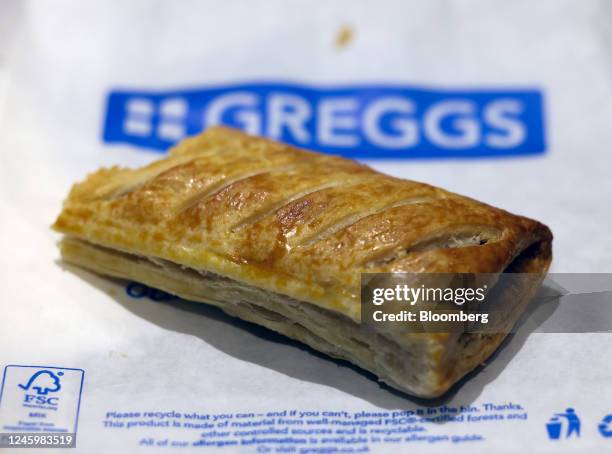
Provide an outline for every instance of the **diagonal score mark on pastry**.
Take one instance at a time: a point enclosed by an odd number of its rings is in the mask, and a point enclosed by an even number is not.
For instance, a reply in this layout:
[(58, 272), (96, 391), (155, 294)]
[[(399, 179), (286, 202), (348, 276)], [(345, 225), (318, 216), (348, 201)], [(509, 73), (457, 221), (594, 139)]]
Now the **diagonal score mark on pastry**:
[(448, 249), (483, 246), (500, 239), (501, 232), (491, 227), (485, 226), (466, 225), (462, 226), (455, 226), (450, 231), (447, 229), (440, 232), (434, 232), (429, 234), (415, 243), (384, 254), (380, 254), (376, 257), (368, 259), (364, 264), (365, 267), (372, 268), (391, 264), (395, 261), (414, 253), (424, 253), (441, 249)]
[(372, 208), (365, 210), (358, 210), (342, 217), (329, 225), (324, 226), (323, 230), (304, 237), (294, 243), (294, 247), (306, 247), (331, 236), (342, 229), (347, 228), (364, 218), (383, 212), (388, 209), (414, 204), (419, 204), (426, 203), (434, 199), (429, 196), (418, 196), (392, 202), (390, 203), (383, 199), (380, 203), (375, 201)]
[(322, 158), (313, 162), (309, 160), (293, 167), (291, 171), (284, 171), (280, 168), (267, 172), (258, 173), (249, 177), (240, 179), (224, 186), (206, 198), (202, 198), (177, 214), (175, 222), (188, 225), (192, 228), (192, 235), (202, 240), (206, 237), (210, 237), (210, 233), (221, 233), (236, 234), (241, 230), (270, 216), (274, 216), (277, 212), (294, 201), (308, 196), (314, 193), (335, 187), (344, 187), (354, 185), (356, 181), (363, 183), (363, 172), (371, 172), (367, 168), (348, 161), (338, 162), (336, 158), (324, 158), (333, 162), (333, 166), (321, 166)]
[[(199, 147), (206, 143), (199, 136), (186, 139), (171, 151), (171, 158), (159, 161), (156, 161), (142, 169), (135, 170), (129, 169), (124, 169), (109, 182), (98, 187), (95, 192), (95, 196), (110, 199), (120, 197), (132, 192), (154, 178), (163, 173), (188, 162), (196, 158), (200, 158), (214, 154), (221, 154), (228, 155), (236, 150), (232, 148), (210, 147), (204, 151)], [(139, 173), (136, 178), (134, 173)]]
[[(453, 233), (461, 226), (477, 225), (484, 229), (495, 229), (497, 213), (473, 202), (449, 193), (442, 197), (435, 198), (426, 204), (412, 204), (391, 208), (362, 219), (330, 236), (308, 246), (292, 248), (290, 243), (296, 229), (295, 224), (305, 218), (311, 219), (310, 212), (315, 211), (316, 216), (323, 217), (317, 210), (326, 205), (306, 204), (298, 210), (290, 209), (287, 215), (280, 213), (278, 217), (256, 227), (245, 242), (239, 243), (242, 256), (253, 262), (267, 263), (270, 258), (279, 266), (292, 268), (296, 274), (308, 274), (318, 282), (329, 282), (343, 288), (358, 288), (360, 280), (360, 271), (376, 272), (385, 271), (386, 266), (383, 262), (380, 269), (364, 266), (370, 261), (389, 255), (446, 231)], [(476, 267), (487, 255), (493, 244), (483, 246), (473, 259), (466, 261), (467, 266)], [(414, 256), (414, 263), (405, 263), (405, 272), (420, 272), (429, 270), (417, 266), (419, 256)], [(497, 257), (501, 268), (503, 259), (509, 260), (514, 247), (507, 247)], [(311, 267), (312, 262), (325, 263), (325, 267)], [(453, 214), (457, 209), (461, 214), (460, 218)], [(440, 257), (440, 262), (445, 264), (446, 257)], [(356, 272), (343, 272), (348, 269), (360, 270)], [(250, 248), (253, 243), (258, 248)], [(300, 216), (295, 216), (295, 212), (299, 212)], [(442, 255), (450, 255), (442, 251)]]
[(327, 182), (312, 186), (309, 186), (305, 189), (300, 190), (291, 194), (287, 197), (269, 206), (263, 210), (255, 213), (247, 218), (242, 220), (234, 225), (232, 225), (230, 230), (233, 232), (257, 223), (270, 216), (290, 204), (298, 200), (318, 192), (333, 188), (350, 186), (355, 183), (355, 180), (347, 176), (347, 180)]
[[(507, 317), (502, 332), (491, 334), (445, 333), (411, 333), (402, 327), (384, 330), (360, 323), (359, 273), (383, 271), (441, 273), (480, 272), (498, 273), (507, 270), (545, 274), (551, 260), (551, 233), (543, 224), (428, 185), (390, 177), (351, 161), (299, 150), (282, 144), (224, 128), (214, 128), (180, 145), (157, 165), (162, 172), (113, 168), (98, 171), (73, 187), (53, 228), (65, 235), (60, 246), (64, 260), (106, 275), (139, 281), (192, 300), (217, 305), (230, 314), (260, 324), (305, 343), (332, 356), (348, 360), (374, 373), (383, 381), (403, 391), (423, 397), (437, 397), (484, 360), (495, 350), (524, 308), (536, 287), (524, 287), (507, 302)], [(264, 172), (238, 180), (182, 211), (185, 202), (232, 175)], [(119, 197), (106, 199), (94, 196), (101, 187), (132, 188)], [(378, 208), (404, 200), (430, 198), (428, 202)], [(292, 175), (273, 171), (305, 161), (312, 163), (294, 168)], [(352, 224), (344, 225), (351, 216), (357, 216)], [(180, 157), (186, 162), (170, 162)], [(145, 180), (138, 188), (132, 185)]]
[[(193, 194), (178, 207), (176, 211), (180, 214), (180, 212), (191, 209), (198, 205), (202, 205), (197, 209), (206, 209), (208, 200), (216, 196), (222, 196), (224, 192), (229, 192), (235, 187), (239, 187), (242, 183), (246, 186), (248, 182), (256, 177), (267, 177), (275, 179), (282, 177), (288, 177), (292, 182), (292, 186), (298, 185), (300, 181), (296, 181), (296, 177), (312, 172), (314, 173), (319, 172), (319, 168), (322, 162), (326, 158), (322, 157), (313, 163), (312, 159), (305, 160), (288, 165), (283, 165), (246, 172), (236, 171), (229, 174), (223, 179), (216, 183), (208, 187), (203, 188), (201, 192)], [(321, 186), (320, 190), (329, 187), (346, 186), (354, 176), (347, 174), (347, 179), (343, 181), (330, 182), (328, 179), (325, 184)], [(311, 188), (303, 192), (303, 196), (309, 193), (315, 192), (317, 188)], [(316, 176), (320, 178), (320, 174)], [(291, 200), (287, 200), (287, 204)]]
[[(272, 260), (277, 262), (288, 252), (297, 247), (302, 246), (302, 250), (307, 254), (307, 248), (315, 242), (305, 242), (319, 236), (327, 230), (342, 222), (345, 217), (356, 214), (356, 222), (381, 206), (409, 205), (408, 200), (412, 201), (445, 197), (437, 189), (427, 185), (399, 180), (389, 177), (383, 178), (375, 174), (369, 173), (360, 176), (357, 181), (353, 180), (350, 184), (329, 188), (324, 191), (317, 191), (292, 201), (275, 211), (273, 215), (259, 220), (251, 226), (249, 232), (235, 232), (243, 235), (242, 241), (236, 236), (242, 255), (250, 260), (265, 262)], [(377, 189), (377, 197), (372, 197), (372, 188)], [(333, 246), (327, 250), (336, 250)], [(251, 248), (254, 243), (258, 248)]]
[[(152, 224), (175, 217), (199, 199), (212, 194), (223, 187), (227, 182), (231, 183), (276, 169), (295, 165), (302, 160), (286, 153), (276, 153), (269, 156), (253, 155), (236, 157), (234, 153), (221, 152), (211, 157), (195, 157), (170, 168), (152, 177), (135, 189), (123, 195), (122, 198), (111, 201), (119, 212), (119, 217), (132, 217)], [(235, 165), (238, 159), (241, 165)], [(178, 156), (183, 159), (183, 154)]]
[[(250, 178), (274, 172), (283, 172), (287, 174), (292, 174), (299, 164), (294, 164), (290, 165), (285, 165), (244, 172), (237, 171), (228, 174), (218, 182), (202, 189), (202, 190), (192, 195), (179, 206), (176, 211), (179, 212), (187, 210), (197, 204), (204, 203), (205, 205), (207, 199), (237, 183)], [(300, 164), (308, 164), (307, 162)]]
[[(121, 178), (115, 178), (107, 184), (100, 187), (96, 192), (96, 196), (109, 200), (124, 196), (134, 191), (162, 173), (180, 165), (189, 162), (194, 157), (186, 156), (181, 156), (171, 160), (163, 161), (158, 161), (152, 165), (136, 179), (133, 178), (129, 169), (126, 169)], [(126, 184), (127, 180), (130, 183)]]

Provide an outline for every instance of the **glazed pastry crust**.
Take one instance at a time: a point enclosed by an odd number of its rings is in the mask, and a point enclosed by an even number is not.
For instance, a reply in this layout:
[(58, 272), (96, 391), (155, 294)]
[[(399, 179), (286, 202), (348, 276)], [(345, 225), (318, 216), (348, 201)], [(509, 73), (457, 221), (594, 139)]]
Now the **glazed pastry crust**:
[[(521, 271), (544, 273), (550, 264), (552, 236), (548, 228), (539, 223), (426, 184), (390, 177), (352, 161), (297, 149), (225, 128), (213, 128), (198, 136), (186, 140), (172, 150), (169, 157), (140, 169), (111, 168), (99, 170), (73, 187), (53, 228), (67, 236), (74, 254), (63, 254), (68, 260), (96, 270), (95, 260), (79, 259), (87, 248), (98, 248), (98, 261), (106, 254), (127, 253), (123, 258), (134, 266), (133, 257), (149, 257), (187, 269), (207, 273), (317, 308), (327, 317), (338, 317), (360, 328), (360, 276), (362, 272), (500, 273), (528, 250), (529, 259), (523, 262)], [(399, 349), (411, 348), (428, 357), (420, 384), (397, 384), (397, 380), (385, 376), (395, 387), (420, 395), (437, 396), (494, 351), (504, 335), (483, 339), (477, 352), (461, 364), (454, 350), (458, 340), (451, 335), (421, 335), (416, 346), (413, 335), (395, 332), (393, 340)], [(189, 292), (148, 281), (145, 273), (138, 272), (141, 281), (181, 295)], [(134, 278), (123, 264), (103, 274)], [(376, 364), (360, 364), (382, 377)], [(271, 328), (313, 344), (277, 326)], [(516, 301), (516, 312), (520, 313), (525, 301)], [(364, 363), (349, 352), (349, 361)], [(265, 297), (252, 304), (265, 307)], [(194, 299), (204, 301), (201, 288)], [(243, 310), (238, 316), (249, 319)]]

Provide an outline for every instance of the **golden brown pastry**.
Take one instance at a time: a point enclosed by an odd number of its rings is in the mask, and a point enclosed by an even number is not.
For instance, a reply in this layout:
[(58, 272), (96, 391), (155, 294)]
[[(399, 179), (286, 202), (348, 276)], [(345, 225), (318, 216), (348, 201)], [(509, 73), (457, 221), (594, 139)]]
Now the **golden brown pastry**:
[[(395, 388), (423, 397), (437, 396), (482, 362), (499, 346), (505, 332), (491, 334), (383, 332), (360, 322), (360, 274), (364, 272), (499, 273), (505, 270), (545, 273), (551, 261), (551, 234), (547, 226), (426, 184), (389, 177), (353, 161), (301, 150), (226, 128), (213, 128), (174, 147), (167, 158), (140, 169), (112, 168), (97, 171), (73, 187), (53, 228), (65, 235), (60, 245), (63, 259), (106, 275), (135, 280), (188, 299), (220, 306), (227, 313), (264, 326), (305, 343), (336, 358), (344, 358), (372, 372)], [(528, 289), (512, 301), (504, 331), (508, 332), (535, 289)]]

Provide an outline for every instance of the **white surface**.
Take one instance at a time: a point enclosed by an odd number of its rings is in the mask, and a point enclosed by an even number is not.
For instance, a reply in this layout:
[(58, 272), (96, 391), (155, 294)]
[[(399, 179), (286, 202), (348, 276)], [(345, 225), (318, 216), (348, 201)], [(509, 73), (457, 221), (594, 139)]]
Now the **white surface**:
[[(331, 2), (279, 1), (123, 2), (1, 2), (0, 17), (11, 17), (10, 39), (0, 42), (0, 261), (4, 294), (0, 300), (0, 365), (15, 364), (75, 367), (86, 370), (77, 452), (135, 452), (139, 438), (152, 435), (154, 429), (114, 430), (101, 427), (105, 412), (113, 410), (265, 411), (286, 409), (368, 411), (417, 407), (417, 403), (391, 393), (355, 371), (275, 340), (264, 339), (212, 311), (187, 306), (180, 308), (126, 297), (120, 285), (76, 270), (65, 271), (58, 263), (57, 236), (48, 230), (71, 184), (99, 166), (117, 164), (137, 166), (158, 158), (158, 154), (123, 146), (105, 146), (100, 140), (104, 99), (110, 88), (170, 88), (267, 79), (324, 83), (399, 81), (436, 87), (522, 85), (542, 87), (546, 94), (549, 150), (545, 156), (496, 160), (375, 162), (375, 167), (391, 174), (428, 182), (546, 222), (554, 232), (554, 272), (612, 272), (611, 198), (612, 98), (612, 9), (608, 2), (584, 1)], [(486, 432), (487, 442), (454, 446), (476, 452), (508, 452), (520, 449), (556, 452), (610, 449), (611, 439), (602, 438), (595, 428), (603, 415), (612, 412), (611, 353), (609, 334), (535, 335), (526, 337), (519, 333), (488, 367), (458, 390), (448, 405), (516, 402), (529, 410), (528, 422), (481, 423), (477, 426), (432, 425), (431, 433)], [(549, 416), (569, 406), (575, 407), (584, 422), (582, 438), (549, 442), (543, 428)], [(341, 53), (334, 48), (335, 33), (346, 23), (356, 30), (355, 40)], [(400, 447), (448, 451), (450, 445), (406, 445)], [(3, 98), (3, 80), (11, 80)]]

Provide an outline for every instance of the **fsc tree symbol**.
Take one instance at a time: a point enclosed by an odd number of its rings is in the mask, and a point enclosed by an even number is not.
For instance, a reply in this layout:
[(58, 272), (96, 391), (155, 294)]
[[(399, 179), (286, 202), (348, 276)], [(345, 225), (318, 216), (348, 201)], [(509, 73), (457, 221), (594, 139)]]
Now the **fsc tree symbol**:
[(38, 395), (46, 395), (50, 392), (56, 392), (61, 389), (60, 378), (64, 373), (60, 371), (56, 374), (48, 370), (41, 370), (33, 374), (26, 384), (18, 384), (18, 386), (24, 390), (34, 389)]

